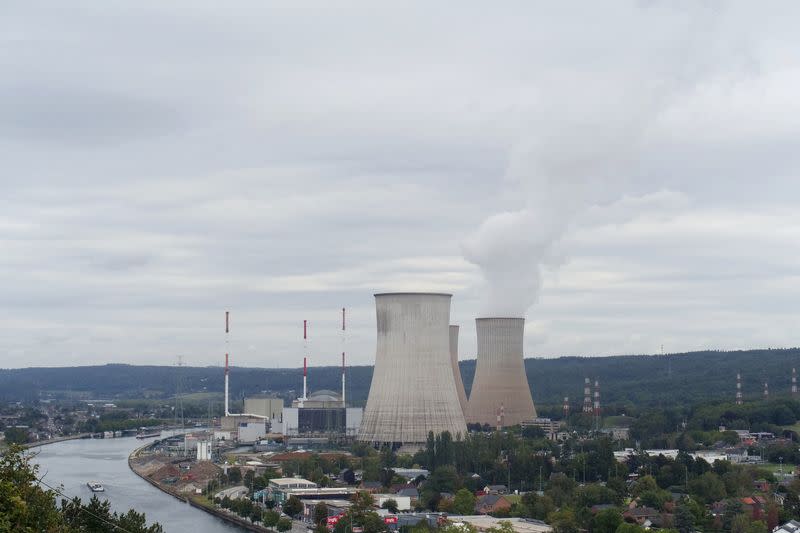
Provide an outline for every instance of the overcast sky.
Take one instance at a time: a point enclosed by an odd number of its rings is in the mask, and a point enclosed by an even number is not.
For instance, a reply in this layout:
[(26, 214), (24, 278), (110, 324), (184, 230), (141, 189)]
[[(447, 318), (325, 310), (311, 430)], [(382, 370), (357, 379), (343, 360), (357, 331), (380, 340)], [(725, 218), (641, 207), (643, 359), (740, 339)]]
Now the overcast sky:
[(231, 355), (235, 366), (301, 366), (303, 318), (311, 322), (311, 365), (338, 364), (340, 307), (349, 308), (348, 354), (352, 363), (371, 364), (374, 359), (374, 291), (452, 291), (452, 322), (461, 324), (461, 359), (475, 357), (474, 317), (489, 313), (526, 313), (526, 356), (594, 355), (798, 345), (800, 237), (800, 82), (798, 4), (791, 2), (402, 2), (111, 2), (3, 2), (0, 21), (0, 367), (134, 363), (212, 365), (223, 363), (225, 309), (232, 311)]

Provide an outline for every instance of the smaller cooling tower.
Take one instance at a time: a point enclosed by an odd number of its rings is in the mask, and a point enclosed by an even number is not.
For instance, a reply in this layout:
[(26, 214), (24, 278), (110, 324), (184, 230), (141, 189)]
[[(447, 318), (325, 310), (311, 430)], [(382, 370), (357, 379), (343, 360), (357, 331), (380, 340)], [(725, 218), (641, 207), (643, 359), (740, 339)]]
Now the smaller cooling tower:
[(466, 422), (471, 423), (510, 426), (531, 420), (537, 416), (525, 370), (523, 356), (524, 318), (477, 318), (476, 323), (478, 348), (476, 370), (466, 412)]
[(468, 401), (466, 395), (460, 370), (458, 362), (458, 349), (459, 325), (449, 325), (450, 345), (450, 354), (459, 402), (464, 413), (466, 413)]
[(448, 331), (451, 295), (423, 293), (391, 293), (375, 295), (377, 326), (376, 357), (372, 380), (359, 434), (358, 440), (374, 444), (413, 445), (424, 444), (430, 431), (436, 434), (448, 431), (454, 439), (467, 434), (463, 411), (459, 403), (450, 355)]

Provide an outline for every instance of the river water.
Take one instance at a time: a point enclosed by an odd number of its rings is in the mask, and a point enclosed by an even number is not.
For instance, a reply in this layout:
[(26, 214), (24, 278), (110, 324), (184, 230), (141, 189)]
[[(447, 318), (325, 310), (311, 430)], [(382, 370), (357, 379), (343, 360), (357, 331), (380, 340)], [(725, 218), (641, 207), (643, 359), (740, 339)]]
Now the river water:
[(98, 497), (108, 499), (114, 511), (125, 512), (130, 508), (146, 513), (147, 523), (159, 522), (167, 533), (179, 533), (186, 532), (197, 533), (240, 532), (244, 530), (182, 502), (152, 486), (137, 476), (129, 469), (127, 461), (129, 454), (135, 449), (154, 439), (138, 440), (132, 436), (112, 439), (87, 439), (64, 441), (32, 449), (40, 468), (39, 474), (46, 483), (54, 487), (63, 486), (63, 491), (69, 498), (76, 496), (87, 502), (93, 494), (86, 485), (87, 481), (98, 481), (104, 485), (105, 493), (98, 493)]

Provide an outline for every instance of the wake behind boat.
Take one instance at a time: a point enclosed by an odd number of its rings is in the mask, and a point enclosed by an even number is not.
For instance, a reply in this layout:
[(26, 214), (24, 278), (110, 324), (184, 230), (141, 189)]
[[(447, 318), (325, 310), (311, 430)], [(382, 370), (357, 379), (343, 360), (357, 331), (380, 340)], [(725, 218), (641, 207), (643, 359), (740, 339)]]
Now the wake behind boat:
[(104, 486), (100, 483), (96, 481), (91, 481), (87, 482), (87, 484), (88, 488), (89, 487), (92, 492), (103, 492), (105, 491)]

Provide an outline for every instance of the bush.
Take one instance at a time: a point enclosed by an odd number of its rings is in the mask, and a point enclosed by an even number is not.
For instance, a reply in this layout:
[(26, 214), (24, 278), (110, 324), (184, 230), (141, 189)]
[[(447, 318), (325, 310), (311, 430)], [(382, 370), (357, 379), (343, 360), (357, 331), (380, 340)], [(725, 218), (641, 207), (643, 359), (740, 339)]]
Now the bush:
[(276, 525), (276, 529), (280, 532), (288, 531), (292, 529), (292, 523), (290, 519), (283, 517), (278, 520)]

